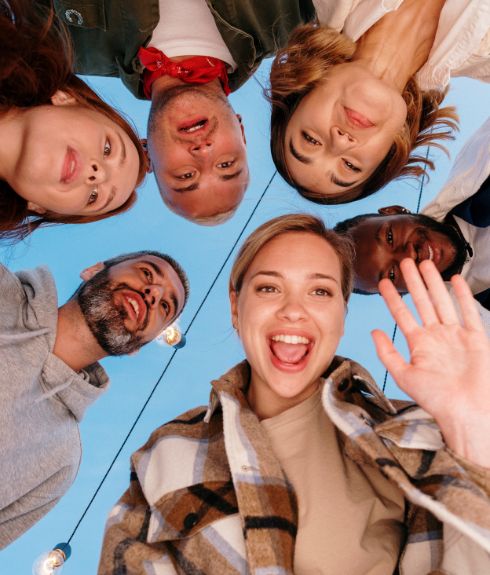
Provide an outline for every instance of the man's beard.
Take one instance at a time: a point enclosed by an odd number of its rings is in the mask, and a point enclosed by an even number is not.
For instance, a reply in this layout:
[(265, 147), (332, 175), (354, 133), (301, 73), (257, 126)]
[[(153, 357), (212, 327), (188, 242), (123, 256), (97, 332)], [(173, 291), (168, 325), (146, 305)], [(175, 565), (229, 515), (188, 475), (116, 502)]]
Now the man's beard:
[[(105, 268), (80, 286), (76, 295), (78, 303), (88, 327), (101, 348), (109, 355), (114, 356), (124, 355), (135, 352), (146, 343), (141, 336), (131, 332), (125, 327), (124, 320), (129, 316), (123, 306), (116, 306), (113, 300), (114, 288), (109, 278), (109, 270)], [(121, 288), (127, 287), (120, 284)]]
[(459, 273), (465, 262), (467, 256), (466, 243), (465, 241), (454, 227), (444, 222), (440, 222), (423, 214), (414, 214), (413, 216), (416, 220), (418, 224), (433, 231), (441, 233), (448, 238), (455, 251), (454, 259), (448, 267), (440, 272), (442, 277), (447, 282), (454, 274)]

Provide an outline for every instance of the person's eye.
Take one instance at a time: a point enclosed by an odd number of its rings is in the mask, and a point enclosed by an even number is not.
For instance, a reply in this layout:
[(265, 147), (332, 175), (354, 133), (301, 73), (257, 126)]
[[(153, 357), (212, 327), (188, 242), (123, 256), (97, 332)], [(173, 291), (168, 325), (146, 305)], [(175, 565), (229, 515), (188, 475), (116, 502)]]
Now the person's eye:
[(87, 201), (87, 205), (91, 205), (95, 203), (97, 201), (98, 197), (98, 190), (94, 189), (90, 194)]
[(175, 176), (180, 180), (184, 180), (191, 179), (195, 174), (195, 172), (186, 172), (186, 173)]
[(353, 172), (358, 173), (362, 170), (361, 169), (350, 162), (348, 160), (342, 159), (344, 164), (347, 169)]
[(162, 300), (161, 304), (167, 316), (170, 312), (170, 307), (169, 303), (165, 300)]
[(110, 141), (108, 137), (105, 142), (103, 151), (104, 157), (109, 157), (112, 151), (112, 146)]
[(332, 292), (329, 290), (325, 288), (317, 288), (311, 292), (315, 295), (323, 297), (327, 297), (332, 295)]
[(322, 144), (317, 140), (304, 131), (302, 131), (302, 136), (304, 140), (313, 145), (318, 146)]
[(386, 231), (386, 242), (391, 246), (393, 246), (393, 235), (392, 228), (390, 227), (388, 227)]
[(389, 272), (388, 273), (388, 279), (393, 283), (395, 283), (396, 277), (396, 273), (394, 268), (390, 268)]
[(142, 272), (145, 278), (150, 284), (153, 283), (153, 275), (151, 271), (147, 268), (141, 268), (142, 270)]
[(228, 160), (230, 161), (226, 161), (218, 163), (216, 166), (221, 169), (224, 169), (232, 167), (235, 163), (235, 160)]
[(259, 285), (261, 286), (257, 286), (256, 291), (260, 293), (275, 293), (278, 291), (276, 287), (271, 285)]

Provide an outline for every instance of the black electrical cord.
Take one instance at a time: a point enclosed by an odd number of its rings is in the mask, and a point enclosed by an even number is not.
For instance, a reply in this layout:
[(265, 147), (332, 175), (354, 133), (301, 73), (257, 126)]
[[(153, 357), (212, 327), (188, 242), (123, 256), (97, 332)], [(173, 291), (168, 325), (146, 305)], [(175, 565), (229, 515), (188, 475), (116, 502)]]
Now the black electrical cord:
[[(139, 412), (132, 424), (129, 430), (98, 485), (96, 489), (75, 526), (67, 542), (69, 544), (76, 533), (101, 488), (137, 424), (174, 358), (178, 350), (175, 348)], [(247, 227), (270, 186), (277, 172), (275, 171), (267, 184), (242, 228), (239, 234), (228, 253), (223, 263), (216, 274), (210, 286), (193, 316), (184, 333), (186, 336), (197, 317), (230, 258), (234, 250), (244, 233)]]

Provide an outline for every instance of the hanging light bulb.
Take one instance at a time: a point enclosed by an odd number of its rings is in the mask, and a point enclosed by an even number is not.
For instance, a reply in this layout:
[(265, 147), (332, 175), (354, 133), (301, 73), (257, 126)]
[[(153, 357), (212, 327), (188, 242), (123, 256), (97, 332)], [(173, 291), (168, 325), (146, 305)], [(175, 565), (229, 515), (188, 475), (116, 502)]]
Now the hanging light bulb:
[(35, 562), (33, 566), (32, 573), (34, 575), (57, 575), (61, 573), (63, 564), (71, 556), (71, 546), (67, 543), (60, 543), (54, 547), (51, 551), (43, 553)]
[(157, 339), (176, 349), (179, 349), (185, 346), (186, 340), (184, 335), (180, 330), (176, 323), (168, 327), (159, 335)]

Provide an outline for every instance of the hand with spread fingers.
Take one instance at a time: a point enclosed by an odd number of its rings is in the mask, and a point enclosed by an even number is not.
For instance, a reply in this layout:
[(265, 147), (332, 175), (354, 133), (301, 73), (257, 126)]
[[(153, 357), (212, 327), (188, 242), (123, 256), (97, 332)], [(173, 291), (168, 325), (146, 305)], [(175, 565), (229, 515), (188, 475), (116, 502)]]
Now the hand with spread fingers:
[(418, 268), (412, 259), (406, 259), (401, 264), (401, 270), (421, 321), (420, 325), (400, 296), (390, 280), (384, 278), (379, 285), (379, 290), (396, 322), (407, 340), (411, 359), (407, 362), (396, 349), (386, 334), (379, 330), (374, 330), (372, 334), (376, 346), (377, 354), (400, 388), (429, 413), (433, 416), (440, 428), (446, 443), (454, 452), (472, 462), (490, 468), (490, 340), (485, 332), (468, 285), (461, 276), (455, 275), (451, 281), (460, 311), (461, 319), (438, 271), (430, 260), (423, 261)]

